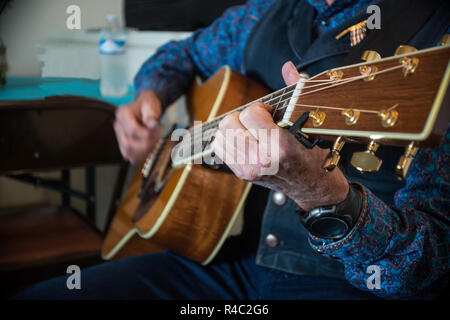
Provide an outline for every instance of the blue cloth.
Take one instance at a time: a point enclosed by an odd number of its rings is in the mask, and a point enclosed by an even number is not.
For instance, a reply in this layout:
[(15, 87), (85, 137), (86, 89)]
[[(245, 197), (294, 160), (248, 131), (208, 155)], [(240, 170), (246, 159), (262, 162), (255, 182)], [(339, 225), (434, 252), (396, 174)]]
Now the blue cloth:
[[(81, 290), (67, 289), (66, 281), (69, 275), (62, 276), (36, 285), (18, 295), (13, 299), (171, 299), (255, 299), (259, 300), (282, 299), (377, 299), (372, 294), (358, 290), (344, 280), (310, 276), (301, 276), (284, 273), (277, 270), (259, 266), (255, 264), (255, 257), (251, 255), (238, 259), (218, 261), (205, 267), (169, 252), (158, 254), (149, 254), (123, 259), (93, 267), (85, 270), (81, 270)], [(240, 248), (234, 248), (237, 252)]]
[(99, 80), (72, 78), (47, 78), (25, 77), (9, 77), (6, 81), (6, 85), (2, 88), (0, 88), (0, 101), (13, 100), (18, 100), (41, 99), (49, 96), (58, 95), (75, 95), (88, 97), (108, 102), (116, 106), (132, 102), (134, 98), (134, 87), (130, 86), (129, 90), (126, 96), (122, 97), (103, 97), (100, 92), (99, 85)]
[[(135, 78), (136, 95), (143, 90), (153, 90), (161, 100), (163, 106), (168, 106), (187, 90), (196, 75), (207, 78), (224, 65), (228, 65), (233, 70), (244, 74), (243, 55), (246, 42), (253, 29), (264, 15), (274, 4), (276, 0), (250, 0), (244, 5), (231, 7), (227, 10), (207, 28), (198, 30), (187, 39), (182, 41), (172, 41), (159, 48), (156, 53), (145, 62)], [(331, 6), (327, 6), (324, 0), (308, 0), (317, 10), (317, 15), (313, 25), (316, 35), (318, 36), (336, 27), (341, 23), (359, 13), (364, 12), (366, 7), (374, 1), (370, 0), (344, 0), (337, 1)], [(327, 22), (323, 26), (322, 21)]]

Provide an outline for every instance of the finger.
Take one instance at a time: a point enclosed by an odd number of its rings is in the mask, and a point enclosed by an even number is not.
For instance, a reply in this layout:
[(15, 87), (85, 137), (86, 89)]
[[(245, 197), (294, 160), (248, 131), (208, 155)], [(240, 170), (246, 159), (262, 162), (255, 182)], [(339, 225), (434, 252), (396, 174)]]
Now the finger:
[(215, 138), (212, 144), (213, 149), (216, 156), (222, 160), (233, 172), (237, 176), (242, 175), (241, 168), (235, 162), (235, 152), (230, 150), (232, 148), (227, 148), (227, 146), (224, 135), (219, 131), (215, 134)]
[(131, 137), (144, 140), (149, 139), (151, 135), (151, 133), (148, 128), (144, 127), (138, 120), (137, 116), (132, 112), (131, 108), (126, 107), (122, 109), (119, 109), (116, 113), (116, 119), (119, 124), (122, 128), (124, 133), (127, 137)]
[(128, 161), (128, 154), (125, 149), (125, 146), (127, 143), (126, 135), (124, 133), (121, 127), (115, 122), (113, 128), (114, 126), (114, 131), (115, 131), (118, 144), (120, 152), (121, 152), (123, 158)]
[(290, 85), (299, 82), (297, 81), (303, 78), (298, 72), (294, 64), (290, 61), (288, 61), (283, 65), (282, 70), (282, 75), (286, 85)]
[(219, 124), (219, 130), (221, 130), (223, 134), (228, 129), (237, 129), (246, 130), (246, 129), (242, 124), (239, 119), (240, 115), (240, 112), (233, 112), (222, 119)]
[(150, 103), (144, 102), (141, 108), (141, 113), (142, 121), (145, 126), (150, 129), (155, 129), (158, 127), (159, 123), (160, 114), (159, 109), (157, 109)]
[(268, 160), (264, 157), (261, 161), (261, 153), (259, 149), (260, 145), (258, 141), (246, 130), (240, 128), (236, 129), (225, 129), (225, 131), (219, 130), (213, 143), (214, 148), (217, 150), (216, 154), (228, 165), (239, 178), (246, 180), (252, 180), (259, 179), (263, 168), (267, 166), (267, 164), (262, 162)]
[(240, 121), (247, 129), (258, 141), (257, 150), (251, 150), (251, 154), (254, 154), (258, 162), (256, 162), (260, 169), (261, 175), (264, 171), (263, 170), (270, 168), (279, 161), (279, 138), (280, 128), (275, 124), (267, 106), (267, 105), (260, 103), (255, 103), (240, 113)]
[(156, 131), (152, 134), (150, 138), (146, 140), (141, 140), (124, 134), (123, 130), (119, 123), (116, 122), (114, 125), (114, 130), (115, 130), (119, 145), (119, 148), (124, 158), (132, 163), (136, 163), (141, 162), (154, 146), (155, 142), (158, 140), (159, 136), (158, 132)]
[(223, 135), (227, 143), (228, 153), (235, 152), (236, 158), (232, 160), (237, 162), (234, 163), (244, 164), (253, 161), (253, 163), (257, 163), (257, 152), (252, 153), (249, 146), (258, 145), (258, 143), (254, 136), (242, 125), (239, 119), (240, 117), (240, 112), (235, 112), (225, 117), (219, 124), (219, 130)]
[(239, 120), (244, 127), (256, 138), (254, 139), (259, 139), (259, 134), (267, 134), (267, 130), (278, 129), (278, 126), (274, 122), (271, 113), (270, 114), (271, 107), (265, 104), (261, 103), (256, 103), (251, 105), (242, 111), (239, 115)]
[(141, 95), (137, 102), (137, 108), (140, 113), (140, 117), (144, 125), (151, 129), (157, 128), (159, 124), (159, 119), (161, 115), (162, 110), (160, 101), (158, 97), (152, 92), (146, 92), (145, 94)]

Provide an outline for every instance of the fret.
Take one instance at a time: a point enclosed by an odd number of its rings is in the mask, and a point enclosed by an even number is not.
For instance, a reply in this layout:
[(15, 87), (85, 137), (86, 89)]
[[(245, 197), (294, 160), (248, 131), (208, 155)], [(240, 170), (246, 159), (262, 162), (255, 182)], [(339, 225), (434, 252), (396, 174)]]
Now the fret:
[(269, 105), (274, 106), (275, 104), (280, 102), (283, 98), (283, 96), (286, 90), (286, 87), (281, 90), (282, 91), (278, 91), (274, 93), (273, 92), (272, 98), (269, 104)]

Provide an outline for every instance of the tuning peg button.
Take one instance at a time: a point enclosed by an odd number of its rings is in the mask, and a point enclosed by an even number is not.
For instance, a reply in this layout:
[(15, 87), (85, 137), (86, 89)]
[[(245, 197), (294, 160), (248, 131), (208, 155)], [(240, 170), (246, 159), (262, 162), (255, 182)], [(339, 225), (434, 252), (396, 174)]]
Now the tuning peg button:
[(401, 45), (399, 46), (398, 46), (395, 52), (395, 56), (396, 56), (409, 53), (418, 51), (415, 47), (407, 45)]
[(351, 163), (356, 169), (362, 173), (377, 172), (381, 166), (382, 160), (378, 158), (375, 153), (380, 145), (373, 140), (369, 144), (366, 151), (360, 152), (355, 152), (351, 159)]
[(417, 154), (418, 148), (415, 143), (416, 142), (411, 142), (406, 149), (404, 155), (401, 156), (397, 164), (395, 171), (396, 175), (399, 180), (405, 180), (409, 172), (410, 168), (416, 154)]
[(443, 46), (450, 45), (450, 34), (447, 33), (447, 34), (443, 36), (440, 42), (440, 46)]
[(381, 58), (380, 54), (378, 52), (371, 50), (365, 50), (361, 58), (364, 61), (373, 61), (380, 60)]
[(327, 171), (331, 171), (337, 166), (340, 159), (341, 158), (340, 153), (345, 143), (344, 139), (342, 137), (338, 137), (335, 142), (328, 156), (325, 161), (323, 168)]

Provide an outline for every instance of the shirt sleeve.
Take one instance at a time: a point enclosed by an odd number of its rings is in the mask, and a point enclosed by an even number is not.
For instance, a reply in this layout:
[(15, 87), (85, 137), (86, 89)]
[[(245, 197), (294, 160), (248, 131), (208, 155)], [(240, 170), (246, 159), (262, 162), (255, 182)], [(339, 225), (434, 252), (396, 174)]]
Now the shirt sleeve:
[(242, 56), (246, 40), (253, 27), (274, 0), (250, 0), (245, 5), (235, 6), (226, 10), (222, 16), (214, 21), (209, 27), (195, 31), (189, 38), (181, 41), (171, 41), (159, 48), (157, 52), (144, 63), (134, 79), (135, 92), (137, 96), (142, 90), (153, 90), (161, 101), (163, 106), (167, 106), (179, 97), (184, 94), (197, 74), (205, 80), (221, 67), (227, 65), (237, 72), (243, 72), (242, 65)]
[[(436, 283), (439, 278), (445, 278), (449, 271), (449, 249), (450, 245), (449, 232), (450, 186), (450, 130), (448, 129), (439, 149), (419, 149), (404, 188), (397, 191), (395, 195), (395, 206), (391, 208), (366, 188), (361, 186), (363, 197), (363, 208), (359, 220), (351, 232), (344, 238), (336, 242), (310, 236), (310, 244), (318, 252), (342, 262), (345, 266), (345, 274), (350, 283), (361, 289), (370, 291), (376, 295), (389, 298), (400, 298), (420, 296), (422, 292), (427, 292), (426, 288)], [(378, 270), (380, 276), (378, 286), (374, 277)]]

